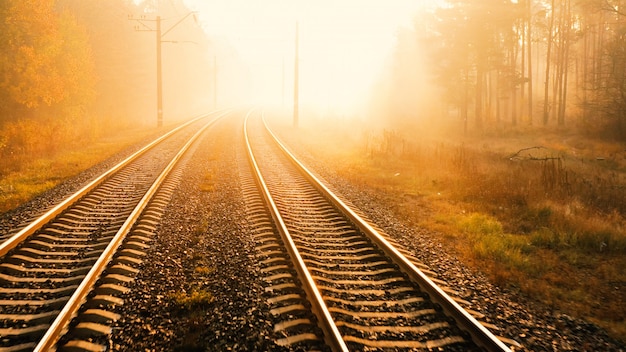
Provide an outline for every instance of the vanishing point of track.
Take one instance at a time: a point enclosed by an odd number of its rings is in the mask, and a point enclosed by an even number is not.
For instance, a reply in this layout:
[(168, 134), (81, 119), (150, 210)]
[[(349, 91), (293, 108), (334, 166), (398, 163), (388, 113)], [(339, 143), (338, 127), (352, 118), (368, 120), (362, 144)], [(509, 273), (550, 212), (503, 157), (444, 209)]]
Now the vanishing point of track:
[[(61, 336), (70, 328), (74, 330), (107, 330), (106, 322), (115, 319), (112, 313), (100, 307), (118, 303), (114, 293), (126, 290), (120, 283), (127, 282), (137, 270), (133, 266), (140, 262), (149, 241), (150, 231), (161, 215), (159, 211), (164, 205), (153, 199), (168, 175), (203, 130), (225, 114), (214, 113), (196, 118), (164, 135), (129, 157), (29, 224), (12, 234), (6, 235), (0, 244), (0, 351), (45, 351), (54, 349)], [(61, 342), (63, 347), (87, 350), (100, 350), (103, 346), (77, 338)], [(81, 322), (73, 322), (82, 305)], [(150, 201), (158, 203), (150, 209)]]
[[(508, 347), (462, 308), (397, 249), (390, 242), (381, 232), (364, 220), (362, 216), (337, 197), (295, 158), (266, 126), (258, 115), (247, 119), (244, 128), (250, 161), (255, 171), (256, 179), (280, 236), (290, 255), (307, 297), (322, 329), (325, 341), (336, 351), (390, 349), (441, 349), (449, 351), (470, 351), (474, 350), (509, 351)], [(290, 265), (281, 264), (267, 264), (268, 280), (275, 281), (272, 291), (278, 291), (275, 301), (283, 302), (282, 310), (290, 312), (303, 299), (296, 294), (280, 291), (285, 285), (279, 282), (286, 277)], [(310, 324), (309, 320), (292, 315), (285, 317), (284, 327), (296, 327), (301, 324)], [(321, 338), (310, 334), (295, 334), (291, 341)], [(272, 251), (272, 243), (260, 247)], [(270, 255), (265, 261), (273, 263)]]

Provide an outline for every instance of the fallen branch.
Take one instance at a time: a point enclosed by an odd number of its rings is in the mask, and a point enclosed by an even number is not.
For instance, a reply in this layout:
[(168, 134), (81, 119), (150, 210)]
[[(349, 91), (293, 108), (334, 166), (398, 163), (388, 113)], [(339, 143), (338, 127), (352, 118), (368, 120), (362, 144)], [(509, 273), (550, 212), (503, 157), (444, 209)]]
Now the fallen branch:
[(535, 157), (529, 153), (528, 156), (524, 157), (521, 156), (521, 153), (529, 150), (538, 149), (536, 150), (544, 149), (548, 149), (542, 146), (534, 146), (532, 147), (524, 148), (511, 155), (507, 158), (512, 161), (524, 160), (541, 161), (554, 160), (561, 159), (558, 157)]

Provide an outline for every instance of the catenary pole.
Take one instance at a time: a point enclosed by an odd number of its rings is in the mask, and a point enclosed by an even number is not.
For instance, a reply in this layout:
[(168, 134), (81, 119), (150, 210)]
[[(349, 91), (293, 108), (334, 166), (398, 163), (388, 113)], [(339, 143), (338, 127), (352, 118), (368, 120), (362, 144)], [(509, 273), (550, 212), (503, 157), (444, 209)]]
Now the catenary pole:
[(157, 87), (157, 126), (160, 127), (163, 125), (163, 111), (162, 72), (161, 47), (162, 42), (161, 37), (161, 17), (157, 15), (156, 20), (156, 53)]
[(293, 126), (298, 128), (299, 120), (299, 115), (298, 117), (299, 111), (299, 22), (296, 22), (295, 48), (294, 81), (294, 99), (293, 122)]

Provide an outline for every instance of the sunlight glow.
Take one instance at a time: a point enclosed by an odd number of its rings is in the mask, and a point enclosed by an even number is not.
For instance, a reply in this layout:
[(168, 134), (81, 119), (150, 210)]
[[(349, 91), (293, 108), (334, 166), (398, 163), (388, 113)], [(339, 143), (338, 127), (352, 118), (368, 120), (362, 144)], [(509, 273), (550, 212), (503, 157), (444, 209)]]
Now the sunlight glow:
[(199, 12), (200, 23), (209, 36), (224, 39), (233, 45), (249, 68), (251, 82), (248, 82), (252, 97), (259, 102), (290, 106), (293, 100), (293, 91), (295, 23), (299, 22), (300, 44), (300, 100), (302, 104), (309, 104), (324, 108), (346, 110), (359, 103), (381, 70), (381, 66), (393, 47), (398, 26), (409, 26), (415, 12), (426, 4), (432, 4), (432, 1), (401, 0), (319, 0), (315, 1), (293, 0), (228, 0), (184, 0), (189, 8)]

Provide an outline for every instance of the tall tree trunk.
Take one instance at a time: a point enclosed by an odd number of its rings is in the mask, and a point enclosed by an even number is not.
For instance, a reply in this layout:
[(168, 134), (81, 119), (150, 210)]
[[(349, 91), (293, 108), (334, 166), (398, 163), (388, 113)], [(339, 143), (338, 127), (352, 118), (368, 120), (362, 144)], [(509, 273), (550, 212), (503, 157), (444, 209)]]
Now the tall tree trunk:
[(554, 18), (554, 14), (555, 8), (554, 9), (555, 0), (552, 0), (551, 3), (550, 20), (548, 30), (548, 37), (546, 59), (546, 72), (544, 86), (544, 101), (543, 118), (543, 122), (544, 126), (548, 124), (550, 108), (549, 91), (550, 75), (551, 53), (553, 37)]
[(595, 61), (594, 87), (598, 87), (602, 86), (603, 82), (603, 56), (604, 48), (605, 32), (604, 28), (606, 21), (604, 12), (601, 12), (601, 17), (599, 22), (600, 26), (598, 29), (598, 37), (596, 43), (595, 51), (596, 59)]
[(527, 37), (528, 47), (527, 51), (528, 57), (528, 116), (529, 125), (533, 125), (533, 83), (532, 60), (532, 0), (527, 0), (528, 12), (528, 32)]
[(551, 116), (553, 120), (557, 120), (560, 109), (563, 78), (564, 37), (563, 31), (564, 29), (563, 21), (564, 23), (564, 5), (560, 2), (559, 11), (559, 21), (557, 27), (558, 39), (554, 42), (558, 43), (557, 50), (557, 57), (555, 71), (555, 80), (553, 88), (553, 98), (552, 96), (553, 106)]
[(565, 125), (565, 115), (567, 100), (567, 94), (568, 86), (567, 88), (568, 80), (568, 66), (569, 48), (568, 44), (565, 49), (564, 58), (564, 64), (562, 84), (562, 94), (559, 114), (558, 123), (561, 126)]
[(510, 61), (511, 69), (510, 67), (511, 77), (511, 99), (510, 103), (511, 115), (511, 123), (514, 127), (517, 123), (517, 80), (516, 71), (517, 45), (514, 45), (511, 49)]
[(479, 56), (477, 67), (476, 77), (475, 108), (475, 123), (477, 128), (480, 129), (482, 128), (483, 121), (483, 96), (484, 78), (485, 74), (484, 71), (483, 62)]
[(521, 39), (521, 60), (520, 73), (521, 77), (520, 88), (520, 108), (519, 106), (520, 114), (520, 119), (523, 121), (525, 114), (525, 107), (526, 77), (526, 52), (527, 48), (526, 37), (526, 23), (525, 19), (522, 19), (519, 26), (521, 33), (518, 34)]
[(588, 113), (589, 109), (588, 104), (589, 104), (588, 100), (587, 91), (589, 76), (588, 77), (589, 67), (589, 61), (591, 60), (593, 64), (593, 56), (590, 50), (590, 45), (589, 43), (591, 39), (592, 33), (590, 29), (591, 25), (587, 23), (584, 30), (588, 34), (583, 37), (583, 52), (581, 68), (581, 78), (580, 87), (582, 90), (581, 94), (582, 96), (582, 121), (586, 123), (588, 120)]
[(493, 76), (493, 71), (491, 70), (487, 73), (486, 78), (487, 87), (486, 92), (486, 108), (485, 119), (488, 125), (492, 123), (493, 115), (493, 95), (494, 97), (493, 91), (494, 87)]
[(567, 0), (565, 11), (565, 23), (563, 27), (562, 62), (562, 70), (560, 106), (558, 117), (558, 122), (559, 126), (563, 126), (565, 123), (565, 115), (567, 99), (568, 68), (569, 66), (568, 61), (569, 57), (570, 41), (571, 17), (571, 0)]
[(495, 81), (494, 85), (495, 85), (494, 93), (495, 103), (495, 120), (497, 125), (500, 125), (501, 120), (501, 116), (500, 93), (500, 83), (499, 85), (501, 74), (501, 70), (499, 69), (498, 68)]
[(462, 110), (462, 114), (464, 129), (464, 134), (467, 134), (468, 126), (468, 116), (469, 94), (469, 63), (468, 61), (465, 72), (464, 93), (463, 105)]

